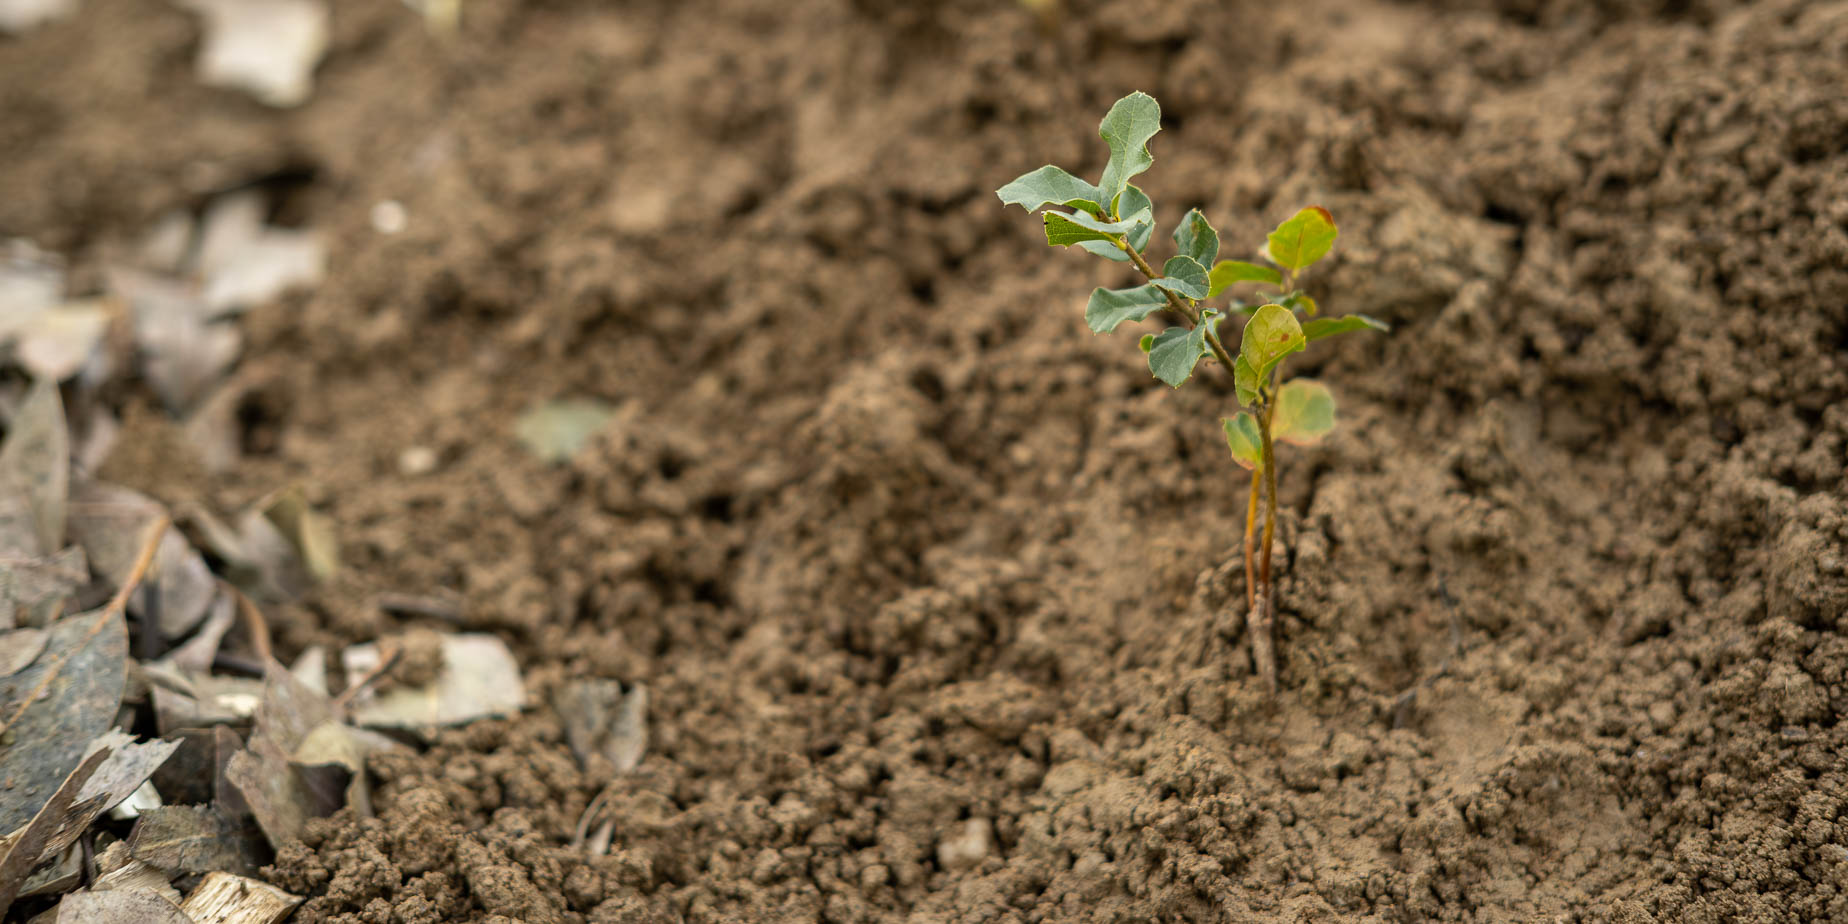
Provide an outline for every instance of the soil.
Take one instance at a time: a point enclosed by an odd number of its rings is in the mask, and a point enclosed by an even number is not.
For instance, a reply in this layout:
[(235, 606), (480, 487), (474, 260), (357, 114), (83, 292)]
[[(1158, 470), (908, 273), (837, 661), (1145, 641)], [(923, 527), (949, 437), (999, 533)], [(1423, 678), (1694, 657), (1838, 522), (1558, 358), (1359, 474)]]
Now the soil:
[[(204, 477), (146, 394), (131, 392), (113, 477), (168, 501), (230, 510), (293, 480), (339, 524), (344, 571), (305, 605), (272, 614), (280, 653), (445, 625), (372, 606), (380, 592), (464, 600), (461, 623), (514, 641), (536, 705), (518, 718), (447, 731), (424, 753), (375, 759), (377, 818), (334, 815), (264, 872), (309, 899), (296, 920), (352, 922), (1367, 920), (1819, 921), (1848, 919), (1848, 444), (1848, 4), (1783, 0), (1213, 3), (922, 4), (869, 0), (467, 1), (460, 35), (440, 41), (400, 4), (336, 0), (333, 43), (307, 106), (275, 112), (192, 79), (198, 22), (176, 4), (85, 0), (80, 16), (0, 45), (0, 230), (71, 255), (80, 277), (167, 211), (240, 183), (275, 189), (279, 220), (324, 229), (333, 245), (325, 283), (247, 317), (245, 457), (227, 476)], [(1134, 88), (1164, 104), (1147, 188), (1165, 225), (1201, 205), (1238, 250), (1302, 203), (1325, 203), (1342, 222), (1341, 246), (1310, 287), (1326, 307), (1390, 320), (1391, 336), (1353, 336), (1299, 365), (1337, 388), (1344, 424), (1326, 444), (1285, 459), (1278, 696), (1254, 675), (1241, 614), (1243, 489), (1213, 421), (1234, 403), (1216, 370), (1177, 392), (1151, 381), (1127, 336), (1093, 337), (1078, 322), (1084, 292), (1125, 273), (1038, 242), (1037, 222), (998, 205), (991, 190), (1043, 162), (1099, 169), (1096, 117)], [(571, 757), (551, 694), (579, 676), (651, 688), (649, 752), (610, 792), (617, 822), (609, 855), (586, 860), (569, 842), (602, 785)], [(518, 446), (512, 420), (536, 401), (582, 395), (619, 407), (608, 431), (567, 466), (545, 466)], [(403, 234), (374, 232), (368, 211), (387, 198), (408, 210)]]

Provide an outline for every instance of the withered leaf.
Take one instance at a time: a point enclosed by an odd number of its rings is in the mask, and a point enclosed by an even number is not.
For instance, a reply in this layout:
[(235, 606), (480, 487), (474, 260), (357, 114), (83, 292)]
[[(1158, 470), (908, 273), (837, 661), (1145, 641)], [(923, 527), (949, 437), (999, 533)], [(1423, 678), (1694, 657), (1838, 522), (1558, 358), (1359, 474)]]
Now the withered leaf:
[(0, 860), (0, 919), (4, 918), (32, 869), (38, 865), (53, 834), (68, 818), (78, 793), (109, 755), (107, 748), (93, 753), (68, 775), (36, 814), (32, 816), (24, 828), (11, 835), (6, 854)]
[(128, 848), (135, 859), (172, 873), (203, 873), (225, 871), (254, 875), (256, 863), (244, 835), (243, 825), (206, 806), (165, 806), (145, 813), (139, 818), (127, 842)]
[[(399, 685), (354, 705), (353, 720), (358, 724), (376, 727), (416, 729), (458, 724), (481, 718), (516, 714), (525, 705), (525, 693), (517, 662), (504, 642), (493, 635), (467, 634), (442, 637), (442, 665), (434, 682), (418, 687)], [(342, 655), (350, 677), (364, 676), (382, 657), (377, 644), (352, 646)]]
[(36, 628), (22, 628), (0, 633), (0, 678), (8, 677), (32, 664), (46, 648), (49, 637), (47, 630)]
[(177, 742), (154, 740), (137, 742), (127, 733), (111, 729), (90, 745), (98, 752), (107, 752), (107, 758), (83, 785), (69, 814), (49, 838), (41, 860), (75, 842), (97, 817), (130, 797), (177, 748)]
[[(127, 635), (122, 615), (112, 612), (98, 628), (97, 613), (85, 613), (59, 620), (49, 627), (47, 647), (35, 662), (0, 683), (0, 717), (19, 716), (7, 729), (7, 743), (0, 746), (0, 775), (12, 784), (0, 788), (0, 831), (11, 831), (30, 820), (81, 758), (89, 745), (111, 725), (121, 701), (126, 681)], [(55, 669), (57, 678), (45, 686), (44, 696), (20, 707)]]
[[(127, 579), (139, 554), (147, 524), (168, 514), (164, 505), (129, 488), (91, 481), (78, 484), (72, 491), (69, 527), (72, 539), (84, 547), (96, 572), (117, 587)], [(218, 590), (208, 565), (179, 530), (169, 530), (163, 535), (148, 579), (159, 589), (159, 627), (164, 638), (179, 639), (200, 623)], [(130, 601), (130, 613), (141, 613), (139, 595)]]
[(50, 380), (41, 380), (34, 384), (25, 401), (10, 420), (4, 444), (0, 446), (0, 483), (9, 484), (24, 494), (32, 514), (39, 554), (49, 554), (62, 548), (69, 490), (70, 455), (69, 436), (57, 383)]

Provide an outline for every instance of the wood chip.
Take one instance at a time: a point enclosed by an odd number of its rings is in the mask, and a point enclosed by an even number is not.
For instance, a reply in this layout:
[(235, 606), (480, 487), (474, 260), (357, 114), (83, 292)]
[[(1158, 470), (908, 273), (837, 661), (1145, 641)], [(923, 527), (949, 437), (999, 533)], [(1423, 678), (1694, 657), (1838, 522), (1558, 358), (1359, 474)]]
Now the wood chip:
[(274, 924), (287, 916), (302, 902), (301, 898), (263, 882), (222, 872), (211, 873), (187, 898), (181, 908), (194, 924)]

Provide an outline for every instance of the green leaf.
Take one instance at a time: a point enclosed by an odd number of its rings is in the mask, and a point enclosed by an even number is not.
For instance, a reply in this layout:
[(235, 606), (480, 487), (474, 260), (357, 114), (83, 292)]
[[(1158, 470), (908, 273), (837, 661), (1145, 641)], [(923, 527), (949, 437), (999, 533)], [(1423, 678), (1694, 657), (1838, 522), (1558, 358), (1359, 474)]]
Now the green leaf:
[(1112, 150), (1099, 184), (1102, 194), (1112, 201), (1124, 191), (1129, 179), (1145, 171), (1152, 165), (1153, 159), (1147, 148), (1147, 143), (1160, 129), (1160, 105), (1146, 93), (1136, 92), (1124, 97), (1115, 103), (1100, 123), (1099, 134)]
[(1086, 241), (1111, 241), (1120, 236), (1130, 233), (1140, 224), (1152, 222), (1152, 215), (1145, 211), (1120, 221), (1104, 222), (1084, 212), (1065, 213), (1057, 212), (1047, 212), (1043, 214), (1047, 243), (1054, 246), (1067, 246)]
[(1133, 288), (1114, 290), (1100, 288), (1093, 290), (1086, 308), (1086, 324), (1096, 333), (1111, 332), (1124, 321), (1140, 321), (1167, 304), (1165, 295), (1153, 283)]
[(603, 402), (593, 399), (564, 399), (536, 405), (515, 420), (515, 435), (533, 455), (546, 462), (559, 463), (567, 461), (589, 442), (614, 416), (614, 410)]
[(1219, 249), (1219, 239), (1216, 231), (1198, 209), (1193, 209), (1186, 214), (1173, 232), (1173, 236), (1180, 254), (1191, 258), (1203, 267), (1213, 265)]
[(1235, 357), (1235, 384), (1238, 400), (1242, 405), (1251, 406), (1256, 404), (1260, 396), (1260, 384), (1255, 372), (1242, 354)]
[(1020, 205), (1030, 213), (1048, 205), (1054, 205), (1084, 210), (1097, 215), (1102, 215), (1104, 195), (1097, 187), (1053, 165), (1047, 165), (1020, 177), (999, 189), (996, 194), (1005, 205)]
[(1156, 338), (1156, 334), (1150, 333), (1142, 336), (1139, 340), (1139, 348), (1146, 354), (1151, 350), (1153, 343)]
[(1301, 311), (1309, 317), (1313, 317), (1319, 312), (1319, 304), (1305, 292), (1299, 290), (1284, 297), (1278, 303), (1294, 311)]
[[(1152, 202), (1136, 185), (1130, 184), (1119, 199), (1118, 205), (1121, 214), (1133, 216), (1145, 210), (1152, 214)], [(1101, 241), (1087, 241), (1077, 245), (1083, 250), (1116, 262), (1127, 262), (1131, 258), (1113, 243)], [(1138, 253), (1144, 250), (1154, 230), (1153, 220), (1129, 232), (1128, 242)]]
[(1221, 318), (1215, 311), (1202, 311), (1202, 322), (1191, 330), (1178, 327), (1168, 328), (1152, 340), (1148, 354), (1149, 366), (1155, 377), (1174, 387), (1178, 387), (1189, 378), (1198, 362), (1207, 352), (1206, 337), (1208, 330), (1215, 330)]
[(1236, 462), (1247, 470), (1262, 471), (1262, 440), (1258, 421), (1251, 413), (1242, 411), (1233, 417), (1222, 419), (1222, 425), (1229, 447)]
[(1271, 261), (1291, 270), (1300, 270), (1316, 262), (1329, 252), (1337, 236), (1337, 229), (1331, 214), (1322, 206), (1310, 206), (1301, 210), (1270, 233), (1267, 240), (1267, 256)]
[(1244, 261), (1232, 260), (1224, 260), (1214, 265), (1210, 273), (1210, 287), (1208, 297), (1216, 297), (1226, 288), (1236, 283), (1249, 281), (1264, 282), (1279, 286), (1282, 281), (1281, 274), (1273, 269)]
[(1353, 331), (1365, 330), (1390, 331), (1389, 325), (1371, 317), (1357, 314), (1334, 318), (1323, 318), (1312, 320), (1303, 325), (1304, 336), (1308, 342), (1326, 337)]
[(1260, 307), (1246, 324), (1241, 343), (1241, 354), (1249, 364), (1259, 382), (1267, 381), (1271, 371), (1288, 354), (1302, 350), (1306, 347), (1306, 339), (1300, 324), (1291, 310), (1273, 304)]
[(1196, 299), (1207, 298), (1208, 274), (1204, 267), (1192, 258), (1184, 255), (1178, 255), (1170, 258), (1164, 266), (1162, 277), (1153, 280), (1152, 284), (1169, 290), (1186, 297)]
[(1331, 391), (1324, 385), (1311, 379), (1291, 379), (1278, 388), (1272, 426), (1273, 438), (1296, 445), (1311, 445), (1318, 442), (1334, 429), (1335, 423), (1335, 403)]

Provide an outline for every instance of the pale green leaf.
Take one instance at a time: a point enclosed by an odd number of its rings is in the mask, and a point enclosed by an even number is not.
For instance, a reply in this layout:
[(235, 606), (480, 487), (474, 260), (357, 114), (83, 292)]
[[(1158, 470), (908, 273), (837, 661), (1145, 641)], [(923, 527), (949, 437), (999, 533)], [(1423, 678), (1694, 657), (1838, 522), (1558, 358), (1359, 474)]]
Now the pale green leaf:
[(1260, 383), (1255, 372), (1242, 353), (1235, 357), (1234, 376), (1238, 402), (1246, 406), (1254, 406), (1260, 398)]
[(1145, 210), (1120, 221), (1108, 222), (1102, 221), (1084, 212), (1065, 213), (1057, 212), (1047, 212), (1043, 214), (1047, 243), (1054, 246), (1066, 246), (1087, 241), (1111, 241), (1135, 230), (1138, 226), (1152, 222), (1152, 215)]
[(1165, 296), (1153, 283), (1133, 288), (1116, 290), (1098, 288), (1092, 292), (1086, 308), (1086, 323), (1093, 331), (1099, 333), (1109, 332), (1125, 321), (1140, 321), (1168, 304)]
[(1334, 429), (1335, 423), (1335, 404), (1331, 391), (1324, 385), (1311, 379), (1291, 379), (1278, 388), (1272, 426), (1273, 438), (1296, 445), (1310, 445), (1318, 442)]
[(1281, 285), (1282, 275), (1273, 269), (1244, 261), (1232, 260), (1224, 260), (1215, 264), (1210, 273), (1210, 285), (1208, 297), (1216, 297), (1225, 289), (1237, 283), (1251, 281)]
[(1258, 421), (1251, 413), (1242, 411), (1233, 417), (1222, 419), (1222, 426), (1233, 457), (1237, 463), (1248, 470), (1262, 471), (1262, 439)]
[(1206, 335), (1209, 330), (1215, 330), (1221, 318), (1212, 310), (1203, 311), (1201, 322), (1191, 330), (1175, 327), (1165, 330), (1152, 341), (1148, 353), (1149, 366), (1155, 377), (1174, 387), (1178, 387), (1189, 378), (1198, 362), (1207, 352)]
[[(1135, 184), (1129, 184), (1119, 199), (1118, 204), (1120, 215), (1133, 216), (1145, 211), (1152, 213), (1152, 202)], [(1127, 262), (1131, 257), (1110, 241), (1086, 241), (1077, 245), (1083, 250), (1116, 262)], [(1139, 253), (1145, 249), (1154, 230), (1154, 223), (1151, 219), (1128, 233), (1128, 244)]]
[(1162, 277), (1153, 280), (1152, 284), (1189, 298), (1202, 299), (1207, 297), (1208, 275), (1204, 267), (1192, 258), (1184, 255), (1178, 255), (1170, 258), (1164, 266)]
[(1329, 252), (1337, 236), (1337, 229), (1331, 214), (1322, 206), (1311, 206), (1303, 209), (1281, 224), (1267, 236), (1267, 257), (1279, 266), (1298, 271), (1316, 262)]
[(1389, 325), (1371, 317), (1357, 314), (1334, 318), (1322, 318), (1309, 321), (1302, 326), (1306, 340), (1311, 341), (1334, 335), (1355, 331), (1366, 330), (1390, 331)]
[(1305, 349), (1306, 341), (1302, 328), (1292, 311), (1277, 305), (1265, 305), (1258, 309), (1246, 324), (1241, 343), (1241, 354), (1247, 361), (1260, 382), (1267, 381), (1273, 368), (1287, 355)]
[(1096, 214), (1102, 214), (1104, 196), (1097, 187), (1053, 165), (1047, 165), (1020, 177), (996, 191), (1003, 204), (1019, 205), (1030, 212), (1051, 205), (1083, 210)]
[(1129, 180), (1152, 166), (1153, 159), (1147, 148), (1147, 143), (1160, 129), (1160, 105), (1146, 93), (1135, 92), (1117, 101), (1100, 123), (1099, 134), (1110, 147), (1111, 154), (1098, 185), (1104, 196), (1112, 200), (1122, 193)]
[(1173, 236), (1180, 254), (1191, 258), (1203, 267), (1214, 265), (1219, 248), (1219, 239), (1216, 231), (1198, 209), (1193, 209), (1186, 214), (1173, 232)]
[(1300, 311), (1312, 318), (1316, 316), (1319, 310), (1319, 304), (1305, 292), (1299, 291), (1291, 293), (1277, 302), (1294, 311)]
[(571, 399), (540, 404), (520, 416), (515, 423), (515, 434), (525, 447), (543, 461), (556, 463), (568, 460), (605, 426), (614, 415), (613, 409), (599, 400)]

